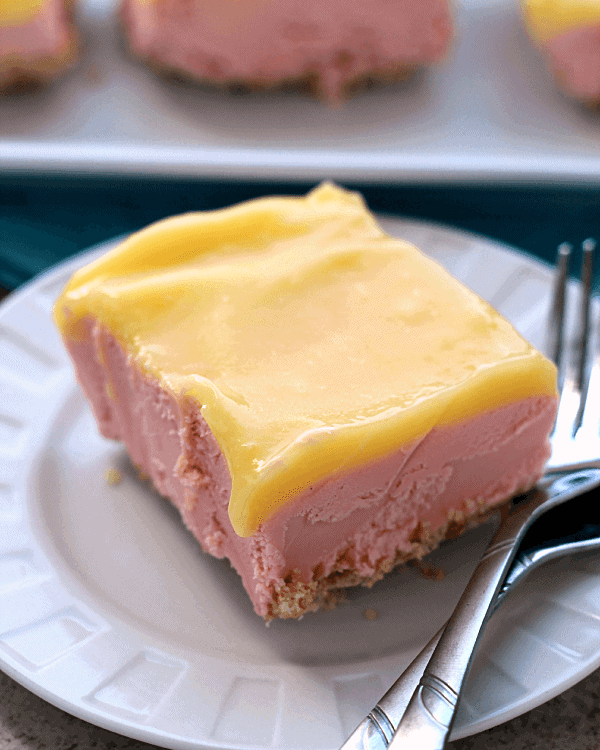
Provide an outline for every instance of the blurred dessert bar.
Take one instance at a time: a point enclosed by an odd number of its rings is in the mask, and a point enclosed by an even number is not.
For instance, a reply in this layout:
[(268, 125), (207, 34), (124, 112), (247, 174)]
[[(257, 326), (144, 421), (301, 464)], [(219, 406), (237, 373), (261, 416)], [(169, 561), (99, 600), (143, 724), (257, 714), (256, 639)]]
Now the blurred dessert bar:
[(122, 18), (132, 51), (156, 68), (229, 89), (301, 88), (328, 100), (337, 101), (375, 83), (390, 82), (407, 78), (418, 68), (437, 63), (446, 55), (453, 36), (453, 26), (448, 0), (255, 0), (122, 0)]
[(586, 104), (595, 105), (600, 104), (600, 0), (523, 0), (523, 13), (526, 28), (532, 40), (543, 56), (547, 67), (560, 89), (568, 95)]
[(0, 0), (0, 93), (12, 93), (26, 90), (34, 85), (48, 82), (63, 73), (76, 62), (78, 50), (78, 40), (73, 21), (74, 0)]

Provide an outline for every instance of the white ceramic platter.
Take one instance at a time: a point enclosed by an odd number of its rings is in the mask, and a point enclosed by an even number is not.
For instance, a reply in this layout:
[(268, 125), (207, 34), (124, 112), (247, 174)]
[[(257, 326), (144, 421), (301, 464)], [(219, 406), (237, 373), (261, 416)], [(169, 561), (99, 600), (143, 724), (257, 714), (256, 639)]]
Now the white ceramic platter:
[[(111, 242), (48, 271), (10, 296), (0, 309), (0, 667), (24, 686), (67, 711), (100, 726), (168, 748), (218, 748), (286, 750), (335, 750), (449, 615), (492, 530), (490, 524), (442, 547), (428, 562), (444, 571), (444, 580), (434, 580), (413, 568), (399, 569), (371, 590), (355, 590), (338, 609), (266, 626), (253, 612), (238, 577), (228, 564), (205, 555), (181, 523), (176, 511), (135, 476), (120, 445), (100, 438), (51, 319), (52, 302), (73, 271), (110, 247)], [(565, 690), (600, 664), (600, 556), (553, 563), (524, 584), (493, 618), (474, 667), (453, 736), (457, 738), (498, 724)], [(386, 220), (387, 229), (415, 241), (505, 313), (531, 340), (540, 343), (552, 270), (529, 257), (480, 237), (420, 222)], [(110, 486), (105, 474), (111, 467), (121, 471), (121, 484)], [(364, 616), (369, 608), (378, 614), (374, 621)]]
[(117, 0), (79, 0), (80, 20), (85, 46), (80, 68), (56, 84), (33, 95), (0, 99), (0, 170), (45, 171), (53, 170), (103, 173), (316, 180), (326, 178), (342, 180), (414, 182), (485, 181), (600, 182), (600, 118), (558, 93), (522, 29), (518, 0), (454, 0), (457, 36), (453, 51), (444, 64), (428, 73), (418, 74), (410, 83), (367, 92), (337, 110), (305, 97), (293, 95), (256, 95), (239, 97), (166, 82), (126, 55), (116, 20)]

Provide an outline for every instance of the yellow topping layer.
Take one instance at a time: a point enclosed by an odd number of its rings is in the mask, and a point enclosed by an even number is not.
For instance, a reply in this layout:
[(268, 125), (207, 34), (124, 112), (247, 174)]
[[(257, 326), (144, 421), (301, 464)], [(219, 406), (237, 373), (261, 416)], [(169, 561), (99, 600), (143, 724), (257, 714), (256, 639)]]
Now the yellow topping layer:
[(423, 437), (435, 426), (456, 423), (525, 397), (555, 393), (555, 368), (488, 305), (413, 246), (384, 234), (359, 196), (326, 183), (303, 198), (265, 198), (215, 212), (189, 214), (162, 221), (136, 233), (111, 252), (76, 273), (57, 302), (54, 316), (65, 337), (80, 338), (79, 321), (91, 315), (105, 325), (142, 367), (174, 395), (196, 399), (226, 458), (233, 479), (229, 514), (236, 533), (246, 537), (294, 496), (326, 477), (363, 466)]
[(31, 21), (48, 0), (0, 0), (0, 26), (5, 26), (23, 24)]
[(544, 43), (572, 29), (588, 25), (600, 24), (600, 0), (522, 0), (523, 12), (528, 29), (533, 38)]

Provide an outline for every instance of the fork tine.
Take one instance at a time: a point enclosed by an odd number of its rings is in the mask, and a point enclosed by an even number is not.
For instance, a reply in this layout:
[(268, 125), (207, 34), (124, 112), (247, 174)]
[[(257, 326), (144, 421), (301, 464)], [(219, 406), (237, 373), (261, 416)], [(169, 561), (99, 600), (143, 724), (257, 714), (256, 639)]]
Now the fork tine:
[(558, 364), (562, 356), (564, 323), (565, 315), (566, 287), (572, 252), (572, 246), (565, 242), (558, 247), (556, 269), (548, 330), (548, 353), (553, 362)]
[[(590, 377), (599, 376), (592, 368), (593, 353), (591, 343), (591, 293), (593, 273), (593, 256), (596, 244), (594, 240), (588, 238), (582, 245), (581, 288), (581, 299), (577, 311), (575, 335), (566, 339), (565, 330), (567, 311), (567, 285), (568, 257), (572, 249), (565, 243), (558, 248), (557, 271), (553, 303), (550, 320), (550, 332), (559, 373), (559, 386), (560, 398), (558, 412), (552, 436), (553, 452), (550, 465), (568, 462), (578, 463), (576, 445), (571, 443), (583, 425), (587, 425), (593, 417), (585, 407), (590, 386)], [(571, 459), (565, 459), (568, 452)]]
[(596, 242), (591, 238), (584, 241), (582, 245), (581, 286), (580, 317), (580, 329), (577, 340), (578, 348), (578, 359), (577, 384), (580, 391), (580, 399), (579, 406), (573, 426), (572, 436), (574, 437), (582, 424), (589, 388), (592, 354), (590, 343), (591, 335), (590, 317), (591, 313), (591, 297), (593, 274), (593, 265)]

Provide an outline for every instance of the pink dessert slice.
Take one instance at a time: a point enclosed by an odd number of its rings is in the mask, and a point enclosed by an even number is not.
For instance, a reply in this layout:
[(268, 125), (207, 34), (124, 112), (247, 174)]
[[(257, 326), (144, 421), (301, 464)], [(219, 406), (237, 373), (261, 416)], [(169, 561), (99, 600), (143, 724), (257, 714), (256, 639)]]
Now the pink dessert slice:
[(399, 563), (423, 557), (439, 543), (482, 521), (500, 504), (533, 485), (543, 472), (557, 404), (554, 367), (486, 304), (412, 246), (384, 235), (357, 195), (325, 185), (303, 198), (262, 199), (223, 211), (177, 217), (148, 228), (75, 275), (56, 305), (55, 316), (103, 436), (123, 441), (133, 461), (178, 508), (186, 525), (209, 554), (228, 558), (240, 575), (257, 613), (266, 619), (298, 617), (334, 600), (336, 589), (363, 583), (370, 586)]

